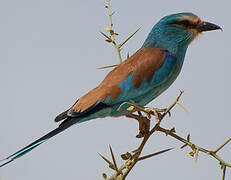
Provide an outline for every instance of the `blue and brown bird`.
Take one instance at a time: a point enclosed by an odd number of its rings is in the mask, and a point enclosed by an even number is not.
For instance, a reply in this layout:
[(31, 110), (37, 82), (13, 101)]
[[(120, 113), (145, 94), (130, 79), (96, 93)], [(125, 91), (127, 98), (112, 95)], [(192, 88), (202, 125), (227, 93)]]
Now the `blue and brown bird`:
[(202, 32), (221, 29), (218, 25), (203, 21), (197, 16), (191, 13), (179, 13), (163, 17), (152, 29), (141, 48), (134, 54), (122, 63), (113, 69), (97, 87), (87, 93), (76, 101), (76, 103), (67, 110), (56, 117), (54, 122), (61, 122), (57, 128), (37, 140), (1, 161), (0, 167), (5, 165), (20, 157), (59, 133), (65, 130), (73, 125), (93, 119), (106, 117), (107, 116), (115, 117), (128, 115), (132, 112), (127, 110), (128, 106), (123, 106), (118, 112), (118, 109), (123, 102), (134, 101), (138, 106), (143, 106), (149, 103), (163, 92), (174, 82), (181, 71), (187, 49), (190, 43)]

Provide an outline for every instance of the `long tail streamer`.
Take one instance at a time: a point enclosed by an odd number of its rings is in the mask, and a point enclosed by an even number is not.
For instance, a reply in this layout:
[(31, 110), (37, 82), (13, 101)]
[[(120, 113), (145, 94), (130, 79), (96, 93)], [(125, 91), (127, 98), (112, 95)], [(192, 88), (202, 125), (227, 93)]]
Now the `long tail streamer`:
[(64, 121), (66, 122), (61, 124), (60, 125), (60, 126), (52, 131), (43, 136), (27, 146), (21, 149), (15, 153), (6, 158), (1, 160), (0, 163), (0, 167), (2, 167), (16, 159), (29, 152), (52, 137), (58, 134), (74, 124), (76, 124), (78, 121), (78, 119), (68, 119)]

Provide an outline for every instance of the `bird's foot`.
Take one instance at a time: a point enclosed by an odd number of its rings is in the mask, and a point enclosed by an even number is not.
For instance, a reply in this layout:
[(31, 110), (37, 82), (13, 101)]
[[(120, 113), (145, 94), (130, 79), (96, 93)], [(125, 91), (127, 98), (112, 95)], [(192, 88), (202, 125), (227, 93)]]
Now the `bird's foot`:
[[(160, 122), (162, 118), (164, 113), (166, 113), (167, 109), (167, 108), (162, 109), (156, 108), (154, 108), (146, 107), (145, 110), (147, 116), (150, 120), (151, 115), (154, 115), (156, 119), (157, 123), (158, 123)], [(167, 112), (170, 117), (171, 115), (170, 110), (169, 112)]]
[[(171, 115), (169, 111), (168, 113), (166, 108), (164, 109), (154, 108), (146, 107), (142, 108), (137, 106), (135, 110), (138, 114), (138, 115), (132, 113), (128, 115), (125, 116), (131, 118), (132, 118), (137, 120), (139, 124), (139, 134), (136, 135), (137, 138), (141, 138), (145, 136), (145, 135), (149, 133), (150, 127), (150, 120), (152, 115), (155, 116), (157, 124), (158, 122), (159, 124), (165, 114), (169, 114), (170, 117)], [(145, 113), (146, 116), (143, 116), (141, 112)]]

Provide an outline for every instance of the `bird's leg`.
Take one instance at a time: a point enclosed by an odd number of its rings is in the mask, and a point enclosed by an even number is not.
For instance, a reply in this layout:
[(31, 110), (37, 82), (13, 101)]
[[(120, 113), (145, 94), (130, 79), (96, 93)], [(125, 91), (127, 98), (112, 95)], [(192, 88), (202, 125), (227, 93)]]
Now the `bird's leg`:
[(137, 138), (141, 138), (144, 137), (145, 134), (149, 133), (150, 127), (150, 120), (142, 115), (140, 111), (138, 111), (138, 115), (134, 114), (130, 114), (125, 116), (131, 118), (132, 118), (137, 120), (139, 124), (139, 134), (136, 135)]
[(162, 113), (166, 111), (168, 109), (166, 108), (161, 109), (157, 108), (152, 108), (155, 110), (160, 113)]
[[(143, 107), (136, 105), (138, 104), (127, 102), (122, 103), (118, 109), (119, 111), (121, 107), (126, 104), (130, 105), (130, 107), (126, 109), (131, 112), (129, 115), (125, 115), (130, 118), (132, 118), (138, 120), (139, 124), (139, 130), (140, 130), (139, 134), (135, 137), (139, 138), (144, 137), (144, 135), (148, 133), (150, 129), (150, 123), (151, 115), (154, 115), (156, 119), (157, 123), (161, 123), (160, 122), (165, 114), (169, 114), (169, 116), (171, 115), (169, 110), (168, 112), (167, 109), (161, 109), (155, 108)], [(141, 113), (141, 112), (145, 113), (146, 117), (144, 117)], [(132, 114), (135, 112), (139, 113), (137, 114), (139, 115)]]
[(161, 109), (157, 108), (153, 108), (145, 107), (144, 111), (147, 115), (149, 117), (152, 115), (154, 115), (156, 118), (157, 123), (159, 123), (159, 122), (162, 118), (164, 113), (167, 113), (169, 116), (170, 118), (171, 114), (169, 110), (169, 112), (165, 112), (167, 111), (167, 108)]

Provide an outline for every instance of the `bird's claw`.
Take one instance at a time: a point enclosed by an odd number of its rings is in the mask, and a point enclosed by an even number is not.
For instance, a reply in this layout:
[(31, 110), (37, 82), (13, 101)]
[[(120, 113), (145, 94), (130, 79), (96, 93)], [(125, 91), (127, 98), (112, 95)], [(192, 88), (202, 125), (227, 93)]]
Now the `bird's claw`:
[[(163, 113), (165, 113), (167, 109), (168, 108), (161, 109), (155, 108), (151, 108), (147, 107), (146, 109), (145, 107), (145, 112), (149, 118), (150, 117), (152, 116), (150, 115), (154, 115), (156, 118), (157, 123), (159, 123), (163, 116)], [(170, 115), (168, 116), (171, 116), (171, 113), (170, 112), (166, 112)]]
[[(145, 107), (140, 107), (136, 106), (134, 111), (135, 111), (139, 114), (137, 115), (133, 114), (127, 115), (126, 116), (130, 118), (132, 118), (138, 120), (139, 126), (139, 132), (136, 136), (136, 138), (141, 138), (145, 136), (145, 135), (149, 133), (150, 127), (150, 120), (152, 115), (155, 116), (157, 124), (158, 122), (159, 124), (163, 117), (166, 113), (170, 115), (169, 116), (171, 115), (169, 111), (168, 113), (166, 108), (164, 109), (153, 108)], [(145, 113), (146, 116), (143, 116), (141, 112)]]

